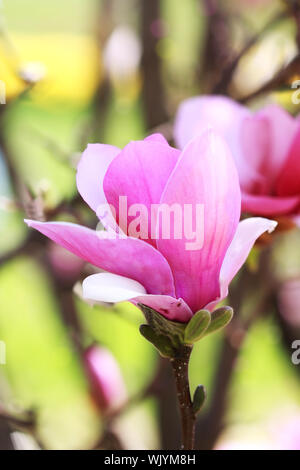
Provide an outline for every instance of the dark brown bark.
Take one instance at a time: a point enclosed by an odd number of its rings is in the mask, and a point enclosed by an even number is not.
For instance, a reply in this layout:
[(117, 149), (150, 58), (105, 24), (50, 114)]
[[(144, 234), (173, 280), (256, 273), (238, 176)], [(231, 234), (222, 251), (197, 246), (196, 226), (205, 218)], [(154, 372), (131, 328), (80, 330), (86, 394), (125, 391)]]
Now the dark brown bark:
[(177, 392), (177, 395), (181, 418), (182, 442), (181, 448), (184, 450), (194, 450), (195, 446), (195, 432), (196, 416), (194, 412), (192, 400), (190, 392), (188, 371), (189, 361), (192, 349), (190, 346), (182, 346), (177, 352), (176, 358), (171, 359), (171, 362), (174, 374)]

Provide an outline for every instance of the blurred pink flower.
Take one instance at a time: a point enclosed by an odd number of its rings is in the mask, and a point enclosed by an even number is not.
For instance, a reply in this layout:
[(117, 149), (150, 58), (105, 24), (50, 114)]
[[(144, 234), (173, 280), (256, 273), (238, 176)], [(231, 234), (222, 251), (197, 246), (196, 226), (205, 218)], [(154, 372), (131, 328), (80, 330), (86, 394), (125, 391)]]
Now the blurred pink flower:
[[(169, 146), (166, 140), (159, 134), (152, 135), (143, 141), (131, 142), (122, 150), (108, 145), (96, 144), (89, 145), (85, 151), (78, 166), (77, 179), (78, 189), (83, 198), (101, 218), (108, 230), (96, 231), (70, 223), (25, 221), (31, 226), (80, 257), (107, 272), (90, 276), (83, 282), (83, 294), (85, 298), (97, 301), (118, 302), (129, 300), (134, 304), (141, 303), (154, 309), (171, 320), (187, 322), (195, 312), (204, 307), (212, 309), (217, 302), (226, 297), (229, 284), (246, 259), (256, 239), (266, 230), (271, 231), (275, 228), (276, 222), (261, 218), (250, 218), (239, 223), (241, 202), (238, 175), (229, 150), (224, 140), (210, 130), (188, 143), (183, 152)], [(189, 251), (186, 246), (190, 238), (184, 233), (179, 239), (175, 236), (163, 237), (159, 230), (147, 233), (145, 239), (133, 236), (126, 228), (133, 217), (119, 213), (120, 196), (126, 196), (129, 207), (140, 203), (147, 210), (140, 215), (140, 224), (157, 222), (151, 211), (153, 205), (184, 208), (189, 204), (193, 209), (200, 203), (203, 207), (203, 225), (199, 228), (203, 233), (203, 247)], [(108, 202), (115, 212), (116, 218), (125, 234), (112, 238), (108, 234), (114, 229), (122, 231), (103, 216), (101, 208)]]
[(90, 381), (92, 395), (94, 400), (101, 410), (109, 413), (120, 409), (125, 403), (127, 399), (127, 393), (121, 372), (117, 362), (113, 355), (105, 348), (93, 345), (85, 351), (84, 360), (86, 372)]
[(274, 435), (274, 439), (276, 439), (278, 443), (277, 446), (280, 450), (300, 450), (300, 412), (295, 410), (294, 414), (287, 415), (286, 417), (281, 416), (276, 423), (274, 423), (273, 431)]
[(229, 145), (235, 159), (239, 175), (242, 193), (242, 210), (247, 213), (266, 216), (291, 216), (296, 223), (300, 221), (300, 120), (293, 117), (278, 105), (269, 105), (254, 114), (245, 107), (226, 97), (218, 96), (203, 96), (189, 99), (183, 102), (179, 108), (175, 124), (175, 139), (179, 147), (183, 148), (190, 140), (200, 133), (209, 125), (223, 136)]
[(51, 242), (50, 241), (48, 251), (48, 256), (53, 270), (55, 274), (58, 278), (60, 280), (74, 283), (78, 278), (85, 262), (79, 258), (71, 253), (71, 252), (60, 246)]

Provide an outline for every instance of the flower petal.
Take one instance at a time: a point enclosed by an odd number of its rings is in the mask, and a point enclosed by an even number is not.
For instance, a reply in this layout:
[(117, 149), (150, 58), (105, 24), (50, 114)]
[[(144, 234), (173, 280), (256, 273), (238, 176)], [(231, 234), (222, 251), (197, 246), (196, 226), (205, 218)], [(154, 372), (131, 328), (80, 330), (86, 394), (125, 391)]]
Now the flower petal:
[(177, 299), (171, 296), (153, 295), (144, 295), (133, 299), (132, 303), (136, 304), (141, 303), (155, 310), (168, 319), (174, 321), (185, 323), (189, 321), (193, 314), (190, 308), (182, 298)]
[(293, 220), (294, 222), (297, 226), (298, 227), (300, 228), (300, 215), (296, 215), (298, 216), (295, 216)]
[(150, 135), (143, 140), (148, 141), (155, 141), (161, 143), (165, 145), (169, 145), (168, 142), (163, 135), (159, 133), (155, 133)]
[(108, 273), (100, 273), (89, 276), (82, 283), (83, 293), (83, 299), (112, 303), (115, 303), (129, 300), (135, 297), (146, 294), (145, 288), (138, 282), (128, 278), (114, 274)]
[(292, 197), (278, 197), (274, 196), (252, 195), (243, 192), (242, 197), (242, 212), (258, 215), (269, 216), (288, 214), (295, 210), (299, 206), (300, 202), (300, 196)]
[[(228, 148), (222, 138), (209, 131), (190, 142), (184, 150), (180, 159), (167, 184), (160, 203), (170, 207), (174, 204), (179, 205), (185, 214), (184, 204), (193, 208), (192, 221), (187, 217), (186, 223), (193, 223), (193, 228), (197, 224), (196, 232), (197, 236), (203, 234), (203, 245), (192, 247), (186, 243), (191, 242), (184, 228), (184, 221), (177, 221), (181, 226), (181, 237), (163, 237), (161, 227), (159, 227), (160, 238), (157, 242), (158, 249), (163, 254), (170, 264), (175, 282), (176, 296), (184, 299), (191, 308), (193, 312), (201, 308), (219, 295), (219, 275), (224, 256), (233, 237), (240, 217), (240, 190), (237, 172)], [(198, 220), (198, 224), (195, 216), (197, 207), (202, 207), (204, 212), (204, 219)]]
[(194, 137), (202, 133), (209, 126), (223, 137), (229, 146), (236, 163), (239, 175), (241, 187), (246, 189), (256, 178), (256, 173), (252, 168), (251, 161), (246, 160), (243, 155), (241, 128), (244, 120), (252, 115), (250, 111), (244, 106), (225, 96), (208, 95), (191, 98), (183, 102), (180, 106), (175, 120), (174, 131), (175, 141), (178, 147), (182, 148)]
[(100, 204), (104, 204), (106, 200), (103, 190), (103, 182), (104, 176), (108, 167), (114, 158), (119, 154), (121, 150), (113, 146), (101, 144), (89, 144), (83, 153), (77, 168), (77, 184), (78, 190), (84, 200), (95, 212)]
[(270, 233), (276, 228), (278, 222), (263, 218), (249, 218), (240, 222), (234, 237), (227, 251), (221, 268), (220, 277), (221, 295), (219, 300), (220, 300), (226, 297), (228, 292), (228, 285), (239, 270), (246, 260), (255, 242), (263, 233), (267, 231)]
[(148, 244), (140, 240), (131, 238), (109, 238), (107, 237), (113, 235), (103, 231), (95, 231), (75, 224), (59, 222), (51, 222), (45, 223), (26, 220), (27, 224), (41, 232), (52, 240), (86, 261), (106, 271), (130, 278), (142, 284), (150, 294), (159, 294), (174, 295), (174, 291), (172, 274), (168, 263), (160, 253)]
[(242, 187), (242, 191), (250, 192), (254, 192), (258, 194), (267, 194), (271, 192), (272, 188), (272, 184), (270, 176), (271, 171), (269, 159), (270, 159), (270, 124), (267, 118), (258, 115), (254, 115), (245, 118), (241, 125), (241, 145), (243, 157), (242, 158), (247, 162), (251, 162), (251, 177), (249, 176), (248, 180), (244, 180)]
[(294, 138), (299, 127), (299, 122), (280, 106), (273, 104), (266, 107), (257, 113), (256, 116), (268, 120), (270, 126), (269, 133), (269, 156), (268, 165), (265, 165), (265, 169), (269, 174), (269, 178), (271, 178), (274, 184), (282, 169), (288, 152)]
[(126, 389), (122, 375), (117, 361), (108, 349), (95, 345), (91, 345), (84, 353), (83, 357), (86, 371), (89, 377), (92, 386), (93, 398), (100, 407), (102, 411), (108, 411), (110, 412), (119, 410), (124, 405), (128, 398)]
[(131, 223), (138, 214), (132, 214), (127, 218), (125, 212), (125, 221), (123, 212), (119, 213), (120, 196), (127, 196), (127, 208), (134, 209), (134, 205), (143, 205), (144, 212), (137, 212), (141, 218), (140, 227), (145, 229), (141, 238), (143, 238), (151, 243), (155, 246), (155, 241), (151, 241), (151, 205), (159, 203), (162, 192), (169, 177), (178, 159), (180, 152), (167, 144), (157, 140), (156, 135), (155, 139), (151, 138), (144, 141), (130, 142), (114, 160), (109, 167), (104, 179), (104, 189), (107, 200), (116, 210), (117, 217), (117, 221), (124, 233), (131, 235), (130, 226), (128, 232), (126, 225)]
[(87, 277), (83, 282), (83, 297), (90, 300), (115, 303), (125, 301), (130, 301), (135, 305), (141, 303), (155, 310), (160, 313), (168, 319), (182, 322), (186, 322), (192, 317), (192, 313), (190, 309), (182, 299), (177, 299), (171, 296), (157, 295), (147, 295), (143, 286), (139, 283), (130, 279), (109, 273), (100, 273)]
[(300, 195), (300, 127), (293, 141), (285, 162), (277, 182), (277, 192), (279, 196), (287, 196)]

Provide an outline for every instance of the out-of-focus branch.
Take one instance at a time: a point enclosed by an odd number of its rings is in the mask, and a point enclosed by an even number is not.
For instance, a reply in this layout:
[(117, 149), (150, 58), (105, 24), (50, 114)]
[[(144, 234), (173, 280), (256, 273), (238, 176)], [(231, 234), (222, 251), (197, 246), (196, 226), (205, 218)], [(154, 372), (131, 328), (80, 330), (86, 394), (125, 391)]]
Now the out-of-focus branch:
[[(219, 362), (214, 376), (210, 406), (198, 423), (196, 437), (197, 448), (201, 450), (209, 450), (213, 449), (220, 434), (223, 429), (228, 402), (230, 386), (239, 354), (249, 330), (257, 319), (269, 311), (270, 298), (272, 290), (272, 283), (267, 281), (267, 272), (266, 268), (269, 255), (268, 248), (261, 255), (259, 275), (250, 272), (245, 265), (238, 280), (231, 288), (229, 304), (234, 308), (234, 316), (232, 322), (226, 330), (219, 356)], [(243, 319), (240, 314), (245, 297), (245, 293), (254, 292), (259, 284), (264, 286), (262, 294), (257, 306), (247, 318)]]
[(15, 430), (31, 435), (42, 450), (43, 446), (39, 438), (37, 430), (37, 426), (36, 413), (31, 411), (25, 413), (19, 414), (13, 414), (9, 412), (0, 404), (0, 450), (13, 450), (14, 448), (13, 443), (11, 437), (11, 433)]
[(290, 89), (290, 83), (294, 76), (298, 76), (300, 73), (300, 54), (298, 54), (271, 79), (259, 89), (243, 97), (238, 100), (242, 103), (246, 103), (251, 100), (259, 96), (264, 93), (271, 92), (278, 90), (282, 88)]
[[(111, 84), (108, 76), (104, 71), (104, 78), (99, 83), (93, 98), (92, 101), (92, 120), (89, 124), (89, 129), (87, 129), (94, 141), (98, 142), (102, 140), (111, 94)], [(96, 34), (99, 50), (99, 58), (103, 53), (104, 47), (113, 29), (113, 8), (114, 0), (100, 0), (98, 11), (98, 19), (96, 27)], [(83, 136), (81, 146), (85, 147), (87, 143), (85, 136)]]
[(0, 450), (12, 450), (14, 449), (10, 436), (11, 430), (9, 425), (7, 419), (1, 416), (0, 417)]
[(252, 37), (248, 41), (238, 54), (234, 58), (230, 63), (224, 70), (222, 75), (220, 79), (213, 89), (213, 94), (227, 94), (231, 82), (234, 74), (239, 64), (241, 59), (245, 56), (254, 45), (258, 43), (269, 30), (275, 27), (279, 23), (288, 17), (288, 13), (283, 11), (276, 15), (265, 25), (263, 29)]
[(161, 59), (158, 54), (157, 49), (158, 39), (154, 32), (155, 23), (160, 22), (160, 0), (141, 0), (141, 29), (143, 52), (141, 64), (143, 77), (142, 94), (144, 107), (144, 111), (147, 129), (153, 128), (167, 121), (168, 117), (166, 106), (166, 100), (162, 77), (161, 64)]
[(286, 6), (287, 4), (287, 9), (290, 15), (294, 18), (296, 25), (296, 31), (297, 29), (296, 36), (296, 42), (298, 47), (299, 53), (300, 51), (300, 4), (299, 0), (285, 0)]
[(199, 70), (198, 75), (204, 87), (205, 91), (211, 92), (213, 84), (214, 84), (222, 72), (228, 65), (232, 57), (232, 51), (230, 37), (230, 27), (229, 20), (223, 8), (217, 0), (201, 0), (204, 6), (205, 12), (207, 19), (207, 32), (204, 50), (202, 53), (202, 46), (200, 49), (202, 60), (202, 65)]

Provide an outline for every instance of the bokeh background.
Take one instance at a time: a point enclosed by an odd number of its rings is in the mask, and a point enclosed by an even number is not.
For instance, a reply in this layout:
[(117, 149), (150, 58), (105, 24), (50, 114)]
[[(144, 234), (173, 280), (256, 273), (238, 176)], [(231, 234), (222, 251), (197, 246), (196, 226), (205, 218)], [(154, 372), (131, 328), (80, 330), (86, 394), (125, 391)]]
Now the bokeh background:
[[(156, 128), (172, 141), (172, 123), (178, 104), (185, 98), (196, 94), (220, 92), (246, 102), (254, 109), (268, 102), (277, 102), (296, 115), (300, 108), (292, 102), (291, 82), (300, 77), (298, 55), (296, 1), (271, 0), (216, 1), (186, 0), (51, 0), (3, 0), (0, 4), (0, 79), (6, 87), (6, 104), (0, 104), (0, 339), (6, 345), (6, 363), (0, 365), (0, 449), (16, 448), (81, 449), (122, 447), (128, 449), (177, 448), (179, 429), (173, 380), (168, 365), (139, 334), (138, 326), (143, 321), (142, 314), (130, 304), (91, 307), (80, 299), (80, 281), (93, 269), (28, 229), (22, 221), (25, 216), (42, 220), (68, 220), (95, 227), (94, 216), (77, 194), (75, 180), (76, 167), (80, 154), (89, 142), (102, 142), (123, 146), (130, 140), (143, 138)], [(192, 389), (200, 382), (208, 388), (208, 399), (199, 421), (197, 444), (198, 448), (241, 449), (300, 449), (300, 366), (292, 363), (292, 342), (300, 338), (300, 235), (297, 229), (277, 234), (272, 244), (256, 247), (248, 261), (244, 285), (249, 286), (247, 298), (237, 303), (239, 285), (232, 289), (233, 303), (240, 312), (229, 332), (215, 334), (198, 343), (192, 355), (190, 371)], [(119, 363), (129, 398), (129, 405), (109, 422), (93, 401), (82, 357), (85, 348), (95, 342), (109, 349)], [(268, 299), (261, 302), (261, 292), (267, 291)], [(286, 74), (286, 68), (291, 62), (296, 65)]]

